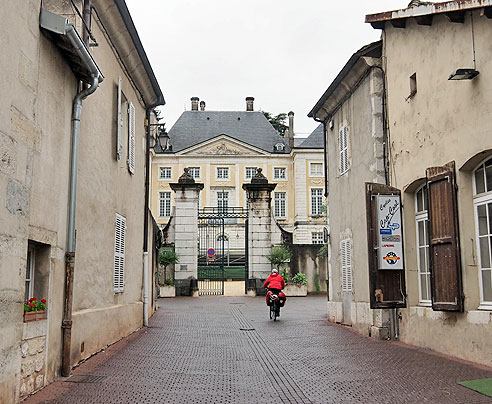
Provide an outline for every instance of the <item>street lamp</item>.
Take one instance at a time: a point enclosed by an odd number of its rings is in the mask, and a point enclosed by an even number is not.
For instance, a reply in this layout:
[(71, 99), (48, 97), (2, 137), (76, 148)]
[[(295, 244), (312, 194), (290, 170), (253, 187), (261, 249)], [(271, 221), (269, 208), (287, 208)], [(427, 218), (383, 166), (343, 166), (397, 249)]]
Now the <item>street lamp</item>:
[(150, 138), (149, 148), (152, 149), (162, 150), (164, 152), (171, 151), (171, 146), (169, 142), (170, 140), (169, 136), (165, 128), (165, 124), (157, 123), (155, 124), (149, 124), (150, 128), (155, 127), (157, 128), (157, 135), (151, 135)]

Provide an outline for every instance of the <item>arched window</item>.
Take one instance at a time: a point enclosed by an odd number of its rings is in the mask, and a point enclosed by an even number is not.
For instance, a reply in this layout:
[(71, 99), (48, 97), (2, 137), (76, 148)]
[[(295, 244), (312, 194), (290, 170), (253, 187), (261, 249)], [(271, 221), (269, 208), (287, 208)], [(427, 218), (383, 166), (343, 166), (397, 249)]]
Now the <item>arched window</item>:
[(416, 246), (419, 280), (419, 303), (422, 305), (431, 305), (431, 282), (429, 258), (428, 209), (428, 191), (426, 183), (415, 192), (415, 209), (416, 231)]
[(481, 302), (481, 307), (492, 309), (492, 259), (491, 255), (492, 245), (492, 158), (490, 158), (479, 165), (474, 172), (474, 200), (477, 248), (480, 268), (480, 280)]
[(285, 145), (282, 143), (277, 143), (276, 145), (275, 143), (274, 150), (277, 151), (284, 151), (285, 149)]

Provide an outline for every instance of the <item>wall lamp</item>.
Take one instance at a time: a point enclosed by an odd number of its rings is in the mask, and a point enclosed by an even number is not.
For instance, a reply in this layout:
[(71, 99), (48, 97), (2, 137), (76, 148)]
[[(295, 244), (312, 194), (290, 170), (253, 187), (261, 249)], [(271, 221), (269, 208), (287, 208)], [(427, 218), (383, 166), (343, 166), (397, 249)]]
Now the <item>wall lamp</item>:
[(449, 77), (448, 80), (471, 80), (476, 77), (479, 73), (476, 69), (472, 68), (463, 68), (455, 70)]
[(165, 124), (157, 123), (155, 124), (149, 124), (150, 128), (155, 127), (157, 128), (157, 136), (150, 136), (150, 148), (153, 149), (157, 148), (164, 152), (173, 150), (170, 144), (170, 139), (168, 134), (165, 128)]

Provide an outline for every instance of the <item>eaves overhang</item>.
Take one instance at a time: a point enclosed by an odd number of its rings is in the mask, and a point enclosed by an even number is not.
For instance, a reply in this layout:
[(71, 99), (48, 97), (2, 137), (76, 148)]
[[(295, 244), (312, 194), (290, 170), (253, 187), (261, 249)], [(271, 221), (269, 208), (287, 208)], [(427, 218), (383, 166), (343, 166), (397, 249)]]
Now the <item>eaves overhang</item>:
[(371, 24), (374, 29), (384, 29), (385, 23), (390, 22), (394, 27), (401, 28), (405, 28), (407, 19), (414, 18), (419, 25), (432, 25), (432, 17), (435, 15), (444, 14), (452, 22), (462, 23), (464, 20), (464, 12), (475, 9), (484, 8), (484, 13), (488, 18), (492, 18), (492, 0), (457, 0), (437, 3), (418, 1), (412, 1), (410, 7), (402, 9), (366, 15), (365, 22)]
[(63, 57), (77, 78), (91, 85), (93, 78), (97, 78), (99, 82), (103, 81), (104, 77), (78, 33), (72, 24), (64, 17), (41, 8), (40, 12), (39, 23), (43, 33), (53, 41), (60, 51)]
[(351, 56), (351, 57), (319, 100), (308, 114), (308, 117), (315, 118), (324, 121), (328, 116), (332, 115), (334, 111), (356, 87), (367, 71), (372, 67), (380, 64), (380, 58), (382, 45), (382, 41), (378, 41), (365, 46)]
[(93, 4), (99, 19), (107, 33), (111, 42), (115, 49), (123, 65), (137, 90), (140, 94), (143, 102), (146, 108), (153, 108), (157, 106), (165, 104), (165, 99), (156, 78), (128, 9), (124, 0), (96, 0)]

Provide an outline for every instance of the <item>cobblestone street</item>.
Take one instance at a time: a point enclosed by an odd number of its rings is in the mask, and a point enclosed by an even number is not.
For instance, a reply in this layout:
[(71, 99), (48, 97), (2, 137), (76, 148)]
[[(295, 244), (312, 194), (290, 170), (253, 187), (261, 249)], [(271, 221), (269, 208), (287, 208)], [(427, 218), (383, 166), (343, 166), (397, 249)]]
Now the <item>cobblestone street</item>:
[(290, 298), (277, 323), (269, 320), (264, 298), (230, 297), (196, 298), (180, 298), (160, 300), (160, 309), (151, 320), (149, 328), (143, 329), (105, 350), (75, 369), (71, 378), (63, 381), (57, 381), (29, 399), (24, 403), (247, 403), (460, 403), (467, 404), (492, 402), (490, 398), (457, 385), (457, 381), (492, 377), (492, 371), (459, 361), (453, 360), (395, 342), (377, 341), (362, 337), (342, 326), (331, 324), (326, 321), (326, 296), (318, 297)]

